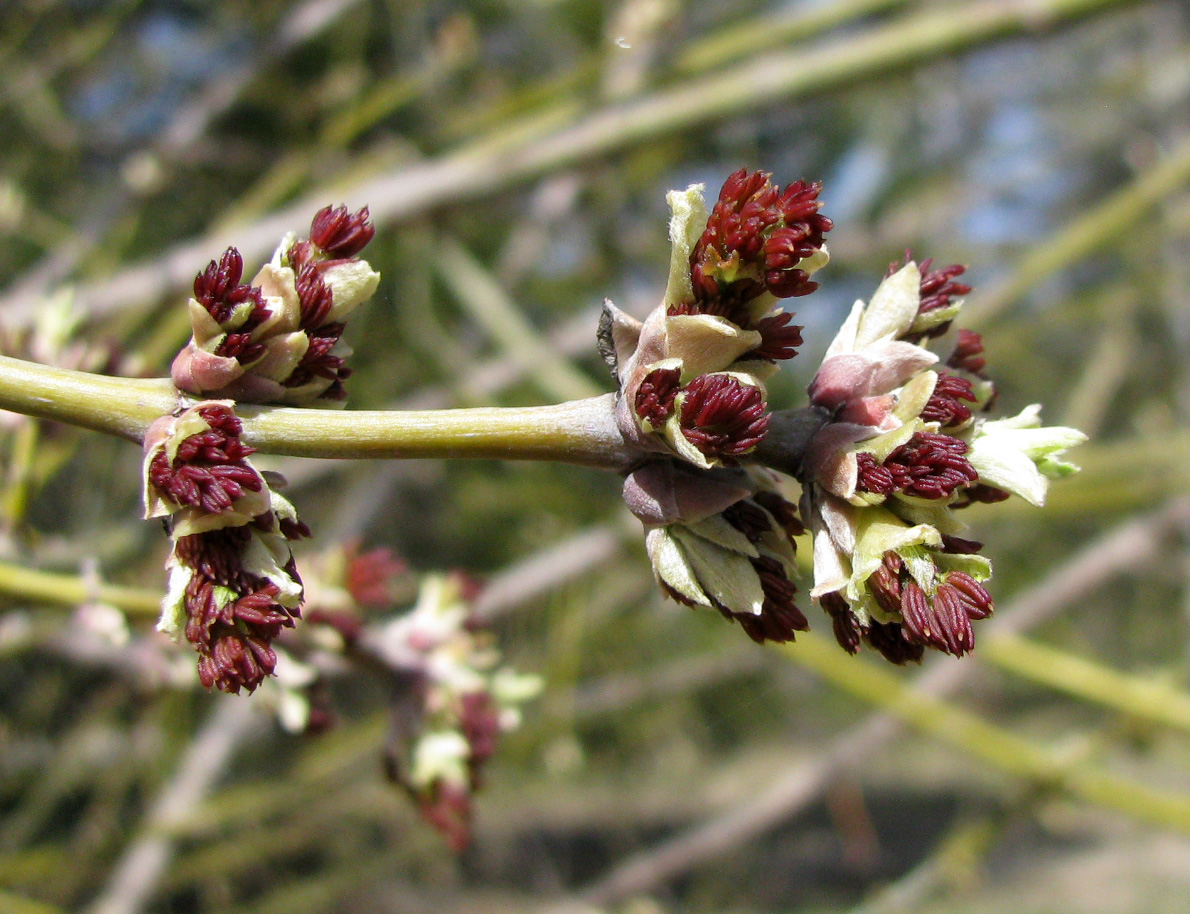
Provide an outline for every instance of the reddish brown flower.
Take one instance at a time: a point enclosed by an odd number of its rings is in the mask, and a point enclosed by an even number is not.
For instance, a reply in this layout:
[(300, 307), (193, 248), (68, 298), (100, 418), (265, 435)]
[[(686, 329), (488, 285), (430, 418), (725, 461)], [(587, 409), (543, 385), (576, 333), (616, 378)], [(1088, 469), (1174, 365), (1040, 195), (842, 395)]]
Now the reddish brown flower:
[(861, 452), (857, 454), (857, 482), (856, 487), (858, 491), (887, 496), (893, 494), (897, 489), (896, 483), (891, 472), (878, 462), (871, 453)]
[(681, 372), (679, 368), (656, 369), (645, 376), (638, 388), (635, 399), (635, 411), (639, 418), (650, 423), (656, 428), (664, 424), (673, 413), (674, 400), (680, 388), (680, 378)]
[(378, 609), (390, 607), (394, 598), (393, 591), (395, 579), (406, 572), (407, 566), (391, 549), (380, 547), (362, 553), (358, 552), (358, 542), (348, 546), (345, 586), (355, 602), (362, 606)]
[(963, 508), (975, 503), (993, 504), (1006, 500), (1010, 497), (1010, 493), (1002, 489), (982, 483), (978, 483), (962, 489), (957, 500), (951, 503), (952, 508)]
[(963, 401), (970, 403), (977, 402), (972, 385), (968, 380), (946, 372), (940, 372), (933, 393), (920, 415), (921, 420), (928, 422), (938, 422), (942, 428), (951, 428), (959, 426), (971, 419), (972, 411)]
[(691, 253), (691, 278), (695, 299), (701, 304), (700, 313), (712, 313), (716, 303), (727, 302), (733, 310), (767, 290), (779, 298), (802, 296), (818, 287), (797, 264), (824, 246), (824, 234), (832, 228), (831, 220), (819, 214), (821, 184), (798, 181), (781, 190), (770, 183), (768, 174), (741, 170), (728, 177), (711, 212), (705, 230)]
[(946, 364), (953, 368), (966, 371), (980, 377), (986, 365), (986, 360), (983, 356), (984, 347), (981, 335), (976, 332), (965, 329), (958, 330), (955, 348), (947, 360)]
[(803, 534), (805, 529), (798, 515), (796, 506), (776, 492), (772, 491), (760, 490), (752, 496), (752, 500), (768, 511), (787, 534), (791, 542), (794, 538)]
[(199, 652), (198, 672), (204, 688), (215, 687), (224, 692), (237, 693), (243, 688), (252, 691), (275, 669), (276, 655), (270, 644), (284, 628), (292, 627), (300, 611), (287, 609), (277, 602), (279, 588), (271, 582), (264, 582), (242, 573), (238, 582), (243, 588), (238, 595), (228, 599), (227, 590), (196, 571), (187, 583), (184, 602), (187, 617), (185, 636)]
[(757, 321), (752, 328), (761, 334), (763, 344), (743, 357), (775, 361), (793, 358), (797, 353), (797, 347), (803, 344), (801, 332), (803, 328), (799, 325), (791, 325), (794, 313), (782, 312)]
[(940, 575), (931, 597), (909, 573), (900, 557), (892, 551), (885, 553), (882, 566), (867, 579), (872, 593), (885, 611), (900, 615), (903, 637), (910, 643), (939, 650), (960, 657), (974, 648), (974, 636), (971, 621), (985, 618), (992, 613), (993, 605), (990, 594), (967, 573), (953, 571)]
[(750, 561), (758, 574), (764, 595), (762, 610), (759, 615), (721, 610), (726, 617), (737, 620), (745, 632), (754, 642), (763, 644), (766, 640), (778, 643), (793, 642), (796, 632), (809, 630), (808, 621), (794, 603), (797, 588), (789, 579), (781, 563), (771, 558), (763, 556)]
[(864, 637), (868, 644), (875, 649), (890, 662), (899, 665), (910, 663), (919, 663), (924, 655), (924, 645), (907, 640), (903, 627), (895, 623), (884, 623), (873, 620), (864, 633)]
[(357, 256), (374, 237), (375, 229), (370, 220), (369, 208), (365, 207), (352, 214), (346, 206), (333, 207), (328, 205), (318, 212), (312, 220), (310, 235), (310, 241), (332, 258), (349, 258)]
[(352, 371), (341, 356), (333, 354), (333, 349), (339, 341), (345, 326), (341, 323), (330, 323), (308, 332), (309, 345), (301, 360), (286, 380), (282, 382), (284, 387), (295, 388), (311, 382), (318, 377), (334, 382), (320, 397), (326, 399), (340, 399), (346, 395), (341, 382), (350, 377)]
[(680, 414), (681, 433), (706, 456), (734, 458), (747, 453), (757, 445), (766, 433), (769, 423), (763, 395), (759, 388), (726, 374), (699, 375), (683, 389), (684, 398)]
[(257, 287), (241, 283), (243, 264), (242, 257), (236, 248), (229, 246), (218, 263), (211, 261), (205, 271), (196, 276), (193, 288), (195, 298), (227, 333), (216, 349), (215, 355), (236, 359), (242, 364), (249, 364), (257, 360), (265, 351), (263, 344), (252, 341), (251, 335), (269, 315), (261, 290)]
[(918, 432), (905, 444), (893, 451), (883, 463), (883, 468), (891, 474), (896, 489), (908, 495), (926, 498), (947, 498), (958, 488), (976, 482), (979, 474), (965, 457), (968, 447), (962, 440), (946, 435), (924, 432)]
[(331, 289), (323, 280), (319, 263), (307, 263), (296, 275), (296, 289), (300, 304), (301, 314), (300, 329), (309, 331), (321, 327), (333, 307), (333, 295)]
[(210, 427), (206, 431), (187, 437), (178, 447), (172, 462), (162, 447), (149, 462), (149, 481), (163, 497), (177, 505), (200, 507), (210, 513), (220, 513), (227, 510), (247, 491), (260, 492), (264, 484), (263, 479), (245, 460), (255, 450), (239, 441), (241, 422), (228, 407), (216, 404), (210, 404), (197, 410)]
[(459, 724), (470, 750), (468, 761), (473, 789), (480, 787), (482, 766), (496, 751), (501, 733), (500, 710), (495, 700), (488, 691), (465, 693), (460, 700)]
[(850, 654), (858, 653), (866, 630), (861, 626), (844, 598), (838, 592), (823, 594), (819, 601), (821, 606), (831, 618), (834, 636), (841, 647)]
[[(922, 276), (920, 288), (921, 300), (918, 311), (922, 314), (948, 307), (952, 296), (960, 296), (968, 294), (971, 290), (970, 286), (963, 283), (955, 282), (955, 278), (966, 272), (966, 266), (955, 264), (931, 271), (932, 259), (927, 259), (919, 266)], [(935, 336), (944, 330), (931, 334)]]
[(721, 512), (724, 519), (741, 532), (754, 544), (760, 542), (761, 538), (773, 529), (773, 521), (769, 514), (751, 499), (742, 499)]

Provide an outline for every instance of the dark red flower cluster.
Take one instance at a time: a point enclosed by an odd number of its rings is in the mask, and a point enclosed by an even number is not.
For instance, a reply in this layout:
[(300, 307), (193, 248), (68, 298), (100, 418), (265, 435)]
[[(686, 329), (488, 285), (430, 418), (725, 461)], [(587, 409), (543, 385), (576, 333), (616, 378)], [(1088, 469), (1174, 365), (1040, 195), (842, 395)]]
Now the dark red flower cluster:
[(970, 621), (987, 618), (993, 612), (993, 601), (982, 585), (965, 572), (951, 571), (941, 575), (931, 596), (913, 578), (898, 555), (891, 551), (885, 554), (882, 566), (868, 579), (872, 592), (884, 610), (901, 615), (902, 636), (909, 643), (933, 648), (959, 657), (974, 648), (974, 636)]
[(956, 344), (946, 363), (949, 367), (968, 372), (973, 375), (981, 377), (986, 366), (986, 360), (983, 355), (984, 351), (984, 346), (981, 335), (977, 332), (965, 329), (959, 329), (956, 335)]
[(260, 287), (240, 283), (243, 270), (243, 259), (237, 248), (229, 247), (218, 262), (211, 261), (205, 270), (196, 277), (193, 288), (195, 298), (227, 334), (215, 350), (216, 355), (235, 359), (244, 365), (252, 364), (265, 353), (265, 345), (252, 341), (252, 334), (269, 316)]
[(149, 465), (149, 480), (165, 498), (177, 505), (197, 507), (209, 513), (224, 512), (247, 491), (260, 492), (264, 485), (263, 479), (245, 460), (255, 450), (239, 441), (241, 423), (230, 408), (221, 404), (208, 404), (198, 408), (198, 412), (210, 427), (207, 431), (189, 437), (179, 445), (171, 462), (164, 448), (155, 454)]
[[(222, 691), (236, 693), (242, 688), (252, 691), (275, 669), (276, 655), (271, 643), (284, 628), (292, 627), (300, 614), (300, 609), (287, 610), (277, 600), (280, 590), (277, 586), (241, 571), (233, 594), (228, 595), (227, 589), (201, 573), (194, 573), (188, 582), (184, 599), (187, 614), (186, 637), (199, 653), (198, 671), (200, 680), (205, 688), (216, 687)], [(203, 539), (211, 534), (195, 534), (189, 539)], [(201, 554), (202, 544), (191, 548), (191, 552)]]
[[(941, 572), (931, 595), (910, 575), (901, 557), (891, 550), (885, 554), (882, 565), (868, 580), (872, 592), (883, 610), (899, 617), (901, 621), (883, 622), (872, 620), (866, 625), (859, 623), (840, 593), (825, 594), (820, 603), (831, 615), (836, 641), (850, 653), (857, 653), (861, 642), (866, 642), (893, 663), (901, 664), (920, 661), (927, 647), (960, 657), (974, 648), (972, 621), (986, 618), (993, 612), (994, 604), (985, 588), (968, 574), (958, 571)], [(979, 544), (965, 543), (964, 551)]]
[(702, 235), (690, 255), (691, 278), (694, 300), (671, 305), (670, 314), (710, 314), (724, 317), (742, 328), (759, 332), (763, 344), (744, 357), (774, 361), (793, 357), (802, 342), (801, 327), (791, 324), (792, 313), (768, 315), (754, 313), (749, 304), (767, 291), (778, 298), (804, 296), (818, 287), (797, 264), (824, 247), (824, 234), (833, 227), (830, 219), (818, 213), (821, 184), (798, 181), (780, 190), (766, 173), (741, 170), (727, 178)]
[(346, 206), (333, 207), (327, 206), (318, 212), (312, 220), (310, 241), (330, 257), (336, 259), (352, 258), (358, 256), (375, 235), (375, 229), (370, 220), (370, 212), (367, 205), (353, 214)]
[(941, 428), (957, 428), (972, 418), (972, 409), (965, 404), (978, 402), (971, 382), (964, 378), (943, 371), (939, 372), (933, 393), (920, 415), (921, 420), (928, 422), (938, 422)]
[(684, 397), (681, 407), (679, 421), (684, 436), (706, 456), (731, 459), (747, 453), (757, 445), (767, 432), (770, 416), (766, 411), (763, 393), (759, 387), (745, 383), (730, 375), (717, 373), (697, 376), (682, 389)]
[(635, 398), (635, 410), (638, 417), (657, 428), (664, 424), (673, 413), (674, 400), (681, 387), (680, 382), (681, 370), (676, 368), (655, 369), (645, 376), (637, 390)]
[[(925, 315), (938, 310), (948, 308), (951, 304), (951, 298), (966, 295), (973, 289), (968, 285), (954, 280), (967, 271), (964, 265), (954, 264), (935, 270), (930, 269), (933, 262), (932, 258), (927, 258), (918, 266), (921, 276), (918, 315)], [(948, 320), (931, 327), (926, 331), (908, 335), (904, 338), (911, 342), (919, 343), (924, 339), (935, 339), (947, 333), (952, 323)], [(912, 254), (907, 251), (903, 261), (891, 263), (886, 276), (891, 276), (912, 260)]]
[(343, 383), (351, 374), (343, 358), (332, 353), (346, 326), (342, 321), (327, 322), (333, 303), (333, 294), (324, 277), (329, 270), (356, 259), (376, 233), (367, 206), (352, 214), (345, 206), (336, 207), (326, 206), (312, 220), (309, 239), (295, 242), (286, 255), (296, 274), (296, 286), (301, 308), (301, 329), (307, 332), (309, 339), (308, 349), (288, 379), (281, 383), (286, 387), (301, 387), (317, 377), (333, 382), (320, 397), (339, 401), (347, 396)]
[(781, 190), (770, 182), (770, 174), (740, 170), (726, 179), (705, 230), (691, 253), (691, 277), (695, 298), (709, 308), (726, 308), (725, 317), (766, 290), (780, 299), (808, 294), (818, 287), (797, 264), (823, 247), (825, 233), (833, 227), (830, 219), (819, 214), (821, 184), (798, 181)]
[(858, 465), (857, 490), (886, 496), (898, 492), (912, 496), (931, 499), (948, 498), (958, 489), (976, 482), (979, 474), (965, 457), (969, 446), (963, 441), (948, 435), (918, 431), (909, 441), (892, 452), (882, 463), (878, 463), (870, 452), (857, 454)]
[(750, 561), (757, 573), (764, 593), (764, 599), (761, 613), (757, 615), (722, 610), (725, 616), (739, 622), (744, 631), (754, 642), (762, 644), (767, 640), (777, 643), (793, 642), (796, 632), (809, 630), (808, 620), (795, 604), (797, 588), (787, 575), (781, 563), (769, 557), (763, 556)]
[[(237, 694), (242, 687), (251, 693), (275, 669), (276, 655), (271, 644), (284, 628), (291, 628), (301, 615), (299, 606), (288, 608), (279, 602), (280, 590), (278, 585), (244, 569), (243, 557), (253, 535), (249, 526), (225, 528), (178, 538), (174, 559), (190, 571), (183, 599), (186, 616), (185, 637), (199, 651), (198, 673), (203, 686)], [(258, 517), (250, 526), (270, 535), (281, 533), (275, 514), (268, 512)], [(300, 580), (292, 556), (283, 569), (294, 580)], [(300, 523), (286, 539), (309, 534), (309, 529)]]
[[(920, 287), (921, 302), (917, 313), (922, 314), (948, 307), (951, 303), (951, 296), (962, 296), (972, 292), (969, 285), (954, 280), (967, 271), (964, 265), (954, 264), (931, 271), (932, 258), (927, 258), (920, 266), (922, 277)], [(930, 335), (936, 337), (945, 332), (949, 327), (949, 323), (934, 330)]]
[(379, 547), (360, 553), (358, 543), (351, 543), (346, 550), (345, 587), (355, 602), (361, 606), (373, 609), (383, 609), (391, 607), (395, 599), (395, 580), (408, 571), (408, 565), (389, 548)]
[[(185, 637), (199, 653), (198, 671), (202, 685), (228, 692), (253, 691), (274, 669), (277, 657), (270, 643), (300, 615), (300, 579), (290, 553), (281, 568), (276, 565), (290, 540), (310, 535), (309, 529), (295, 517), (280, 517), (273, 509), (266, 479), (246, 461), (253, 450), (240, 442), (241, 423), (227, 403), (207, 402), (158, 421), (145, 438), (152, 455), (148, 463), (148, 485), (153, 492), (154, 516), (166, 516), (174, 545), (169, 564), (175, 576), (171, 578), (172, 605), (177, 612), (168, 630)], [(188, 433), (201, 418), (201, 430)]]
[[(795, 603), (797, 588), (789, 578), (782, 563), (769, 556), (763, 555), (750, 560), (762, 587), (764, 598), (760, 615), (733, 611), (723, 606), (717, 607), (725, 618), (739, 622), (747, 635), (758, 644), (767, 641), (783, 643), (795, 640), (795, 632), (809, 630), (809, 622)], [(757, 546), (772, 533), (785, 538), (795, 551), (794, 537), (804, 532), (795, 507), (777, 492), (761, 491), (748, 498), (737, 502), (722, 512), (722, 517)]]

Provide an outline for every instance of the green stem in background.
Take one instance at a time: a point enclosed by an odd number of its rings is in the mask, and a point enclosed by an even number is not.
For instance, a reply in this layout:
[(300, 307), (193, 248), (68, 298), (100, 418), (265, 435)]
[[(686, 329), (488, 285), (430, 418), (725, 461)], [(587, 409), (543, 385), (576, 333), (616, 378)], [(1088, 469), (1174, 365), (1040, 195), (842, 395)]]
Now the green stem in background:
[(466, 311), (530, 378), (547, 397), (562, 400), (590, 397), (599, 393), (599, 388), (548, 342), (472, 254), (453, 238), (439, 237), (434, 244), (438, 255), (431, 259), (432, 267)]
[(834, 644), (811, 633), (799, 633), (797, 642), (783, 647), (783, 652), (798, 663), (809, 668), (839, 688), (876, 707), (884, 708), (911, 726), (982, 761), (1003, 772), (1125, 814), (1133, 818), (1190, 833), (1190, 795), (1157, 790), (1120, 777), (1083, 762), (1072, 762), (1058, 753), (1005, 730), (961, 708), (915, 690), (894, 673), (839, 652)]
[(1033, 249), (1008, 279), (981, 295), (968, 314), (967, 324), (974, 329), (985, 326), (1002, 311), (1016, 304), (1044, 280), (1121, 238), (1152, 209), (1190, 182), (1190, 140), (1170, 152), (1132, 182), (1118, 191), (1097, 207), (1077, 217), (1048, 242)]
[(978, 654), (980, 658), (1017, 675), (1088, 701), (1100, 704), (1136, 718), (1190, 732), (1190, 696), (1170, 682), (1156, 677), (1145, 678), (1121, 673), (1102, 665), (1012, 634), (997, 634), (980, 641)]
[(23, 521), (29, 498), (33, 473), (36, 463), (40, 433), (39, 423), (31, 420), (21, 423), (14, 435), (7, 476), (0, 501), (0, 510), (3, 516), (3, 523), (6, 530), (11, 530)]
[(141, 615), (158, 615), (161, 609), (161, 592), (147, 589), (126, 587), (99, 583), (95, 584), (76, 574), (51, 573), (0, 561), (0, 592), (7, 598), (68, 607), (75, 607), (90, 601), (96, 601), (112, 605), (126, 612)]
[(739, 24), (716, 29), (710, 36), (693, 42), (682, 51), (675, 64), (675, 71), (686, 75), (703, 72), (737, 59), (749, 57), (794, 42), (804, 42), (822, 33), (865, 17), (906, 5), (907, 0), (836, 0), (830, 4), (752, 17)]

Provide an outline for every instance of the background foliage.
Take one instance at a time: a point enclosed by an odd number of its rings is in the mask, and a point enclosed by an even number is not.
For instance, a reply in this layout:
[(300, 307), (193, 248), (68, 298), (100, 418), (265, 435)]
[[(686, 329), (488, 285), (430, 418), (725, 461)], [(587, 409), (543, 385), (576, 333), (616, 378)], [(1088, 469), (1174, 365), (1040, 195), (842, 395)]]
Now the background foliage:
[[(180, 303), (194, 274), (231, 242), (255, 262), (326, 202), (370, 203), (380, 230), (368, 257), (384, 276), (378, 297), (352, 319), (351, 407), (544, 403), (610, 389), (594, 348), (595, 315), (604, 295), (639, 316), (660, 296), (667, 264), (665, 189), (703, 180), (714, 190), (738, 166), (824, 181), (833, 257), (819, 293), (799, 303), (808, 343), (770, 402), (795, 406), (837, 322), (903, 251), (971, 265), (970, 318), (984, 334), (1006, 410), (1042, 400), (1049, 421), (1084, 428), (1083, 475), (1056, 487), (1043, 513), (1018, 504), (976, 515), (975, 535), (989, 543), (1000, 610), (973, 657), (887, 673), (803, 637), (788, 650), (758, 649), (720, 619), (662, 602), (613, 478), (575, 468), (538, 465), (276, 461), (321, 546), (353, 537), (393, 547), (416, 569), (460, 568), (489, 582), (483, 600), (512, 662), (546, 677), (546, 691), (490, 768), (473, 848), (456, 860), (382, 775), (387, 695), (361, 675), (335, 683), (340, 726), (317, 739), (288, 736), (249, 703), (142, 676), (133, 649), (152, 616), (133, 613), (133, 647), (110, 651), (79, 635), (73, 575), (159, 591), (166, 539), (139, 518), (139, 453), (128, 444), (49, 424), (5, 421), (0, 496), (6, 565), (0, 580), (0, 907), (16, 912), (529, 911), (1184, 911), (1190, 903), (1190, 709), (1185, 546), (1190, 472), (1185, 351), (1190, 330), (1190, 11), (1176, 0), (826, 0), (819, 2), (636, 0), (318, 0), (246, 3), (40, 1), (0, 6), (0, 306), (8, 352), (30, 352), (25, 328), (69, 288), (87, 317), (81, 340), (114, 346), (120, 372), (161, 375), (188, 333)], [(21, 589), (19, 566), (69, 574), (39, 600)], [(115, 889), (128, 870), (151, 875), (136, 895)]]

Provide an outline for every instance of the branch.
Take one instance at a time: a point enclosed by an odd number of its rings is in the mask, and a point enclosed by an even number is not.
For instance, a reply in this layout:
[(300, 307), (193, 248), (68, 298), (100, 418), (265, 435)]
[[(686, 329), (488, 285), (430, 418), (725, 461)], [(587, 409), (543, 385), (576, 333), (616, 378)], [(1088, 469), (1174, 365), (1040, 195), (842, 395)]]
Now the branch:
[[(553, 461), (623, 471), (641, 459), (639, 450), (625, 442), (615, 423), (613, 393), (551, 406), (404, 411), (351, 411), (239, 406), (244, 441), (259, 450), (280, 455), (339, 458), (476, 458)], [(187, 403), (167, 379), (129, 379), (108, 377), (0, 357), (0, 408), (36, 417), (62, 422), (141, 442), (151, 422)]]

